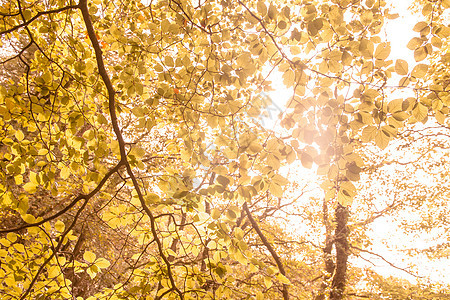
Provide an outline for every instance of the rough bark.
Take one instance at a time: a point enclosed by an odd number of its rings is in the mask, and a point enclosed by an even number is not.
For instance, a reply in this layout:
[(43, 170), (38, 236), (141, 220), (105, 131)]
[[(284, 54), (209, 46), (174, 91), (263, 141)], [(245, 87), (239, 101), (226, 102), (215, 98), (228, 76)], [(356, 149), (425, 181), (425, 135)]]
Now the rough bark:
[(347, 208), (339, 204), (335, 211), (336, 222), (335, 237), (336, 257), (336, 263), (335, 270), (331, 286), (330, 300), (338, 300), (343, 299), (346, 281), (347, 263), (349, 252), (349, 246), (347, 238), (348, 236), (348, 229), (347, 225), (349, 213)]

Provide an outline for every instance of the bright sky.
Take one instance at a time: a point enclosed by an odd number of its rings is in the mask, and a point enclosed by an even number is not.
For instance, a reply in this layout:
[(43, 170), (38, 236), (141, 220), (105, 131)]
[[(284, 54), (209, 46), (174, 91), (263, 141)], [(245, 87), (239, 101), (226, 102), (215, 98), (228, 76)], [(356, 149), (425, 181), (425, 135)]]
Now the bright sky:
[[(411, 39), (418, 34), (411, 30), (417, 22), (420, 21), (421, 15), (412, 16), (408, 8), (412, 4), (412, 0), (387, 0), (388, 4), (392, 5), (392, 14), (399, 13), (399, 18), (392, 20), (388, 20), (384, 30), (385, 38), (391, 42), (391, 52), (390, 59), (394, 60), (399, 59), (407, 60), (410, 71), (416, 63), (413, 56), (413, 51), (409, 50), (406, 46)], [(406, 261), (401, 253), (387, 252), (384, 243), (397, 245), (401, 248), (420, 247), (423, 242), (423, 237), (404, 237), (404, 239), (398, 236), (397, 225), (385, 219), (381, 218), (376, 221), (376, 227), (373, 231), (374, 243), (371, 250), (376, 253), (383, 255), (386, 259), (400, 267), (406, 267), (411, 263), (418, 263), (418, 257)], [(282, 82), (281, 74), (275, 70), (268, 79), (272, 81), (273, 91), (268, 93), (274, 103), (272, 111), (277, 109), (284, 110), (284, 106), (292, 96), (292, 90), (286, 89)], [(447, 264), (440, 262), (431, 262), (424, 258), (423, 263), (420, 267), (422, 275), (429, 275), (432, 280), (437, 282), (450, 281), (447, 268)], [(363, 255), (376, 265), (375, 266), (362, 260), (357, 265), (371, 267), (384, 276), (395, 276), (414, 281), (415, 278), (400, 270), (391, 267), (386, 263), (369, 255)], [(300, 166), (295, 167), (291, 166), (290, 175), (295, 174), (300, 177), (311, 176), (308, 172), (302, 171)], [(269, 128), (276, 127), (276, 120), (271, 121), (266, 119), (264, 126)], [(405, 94), (396, 92), (393, 99), (406, 96)], [(392, 78), (392, 84), (396, 85), (400, 77), (396, 76)], [(302, 232), (302, 227), (297, 230)]]

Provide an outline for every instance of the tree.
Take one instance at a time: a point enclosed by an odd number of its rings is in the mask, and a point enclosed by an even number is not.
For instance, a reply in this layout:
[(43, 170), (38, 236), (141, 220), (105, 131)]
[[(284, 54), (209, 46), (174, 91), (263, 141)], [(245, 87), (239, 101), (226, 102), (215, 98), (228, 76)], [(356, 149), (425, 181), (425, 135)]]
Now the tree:
[[(291, 3), (255, 1), (207, 1), (203, 2), (165, 1), (19, 1), (2, 3), (1, 44), (9, 51), (2, 63), (21, 61), (13, 70), (19, 74), (12, 82), (3, 77), (0, 93), (1, 126), (2, 206), (0, 293), (10, 299), (96, 298), (121, 299), (138, 298), (159, 299), (263, 299), (292, 298), (341, 299), (354, 292), (344, 292), (349, 282), (356, 282), (347, 265), (354, 237), (349, 229), (350, 209), (365, 163), (364, 156), (373, 141), (377, 147), (385, 149), (391, 140), (406, 138), (398, 134), (407, 123), (424, 122), (430, 117), (445, 125), (448, 92), (445, 80), (446, 69), (421, 62), (437, 48), (447, 49), (448, 26), (434, 16), (448, 8), (448, 1), (432, 2), (424, 8), (425, 19), (413, 28), (420, 36), (409, 43), (418, 64), (410, 68), (405, 60), (389, 61), (390, 47), (380, 34), (386, 19), (393, 18), (383, 1), (329, 1)], [(280, 71), (285, 85), (294, 93), (281, 120), (282, 130), (266, 130), (255, 118), (264, 108), (270, 88), (269, 74)], [(316, 168), (326, 197), (321, 197), (291, 181), (283, 166), (297, 162), (306, 168)], [(324, 227), (324, 239), (303, 235), (302, 240), (284, 227), (282, 219), (296, 218), (291, 208), (304, 206), (299, 199), (309, 197), (314, 206), (304, 208), (301, 220), (317, 228)], [(390, 101), (389, 90), (412, 89), (416, 97)], [(398, 84), (390, 85), (394, 72), (403, 77)], [(285, 196), (290, 193), (302, 193), (303, 198)], [(434, 82), (422, 80), (429, 72)]]

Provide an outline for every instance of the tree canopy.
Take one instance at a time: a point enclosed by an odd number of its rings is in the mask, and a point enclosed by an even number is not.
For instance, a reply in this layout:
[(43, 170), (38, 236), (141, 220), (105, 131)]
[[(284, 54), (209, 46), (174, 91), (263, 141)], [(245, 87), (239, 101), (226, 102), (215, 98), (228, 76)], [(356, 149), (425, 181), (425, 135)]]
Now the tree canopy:
[[(414, 36), (402, 50), (405, 56), (394, 58), (385, 25), (399, 17), (383, 0), (313, 0), (309, 1), (215, 0), (196, 1), (166, 0), (136, 1), (132, 0), (0, 0), (0, 44), (1, 48), (0, 91), (0, 291), (2, 299), (428, 299), (445, 299), (450, 293), (448, 282), (432, 280), (422, 265), (445, 259), (450, 251), (448, 229), (449, 96), (449, 0), (415, 1), (409, 16), (416, 19)], [(272, 129), (260, 120), (270, 109), (273, 81), (278, 76), (291, 95)], [(396, 234), (381, 251), (374, 234), (382, 219)], [(364, 264), (365, 260), (378, 265), (378, 261), (398, 271), (387, 276)], [(410, 259), (410, 266), (391, 259), (387, 252)], [(411, 237), (425, 241), (423, 245), (406, 242)], [(402, 275), (415, 277), (409, 282)]]

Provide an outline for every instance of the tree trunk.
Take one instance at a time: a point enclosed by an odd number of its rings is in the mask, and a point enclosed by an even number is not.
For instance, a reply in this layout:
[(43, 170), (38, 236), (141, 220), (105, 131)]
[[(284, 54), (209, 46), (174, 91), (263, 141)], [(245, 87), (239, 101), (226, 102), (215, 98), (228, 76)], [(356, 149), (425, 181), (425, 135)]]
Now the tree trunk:
[(330, 300), (342, 300), (346, 282), (346, 277), (348, 254), (348, 249), (349, 249), (347, 237), (348, 235), (348, 229), (347, 225), (349, 212), (347, 208), (339, 204), (335, 211), (336, 220), (335, 241), (336, 253), (336, 265), (331, 287)]

